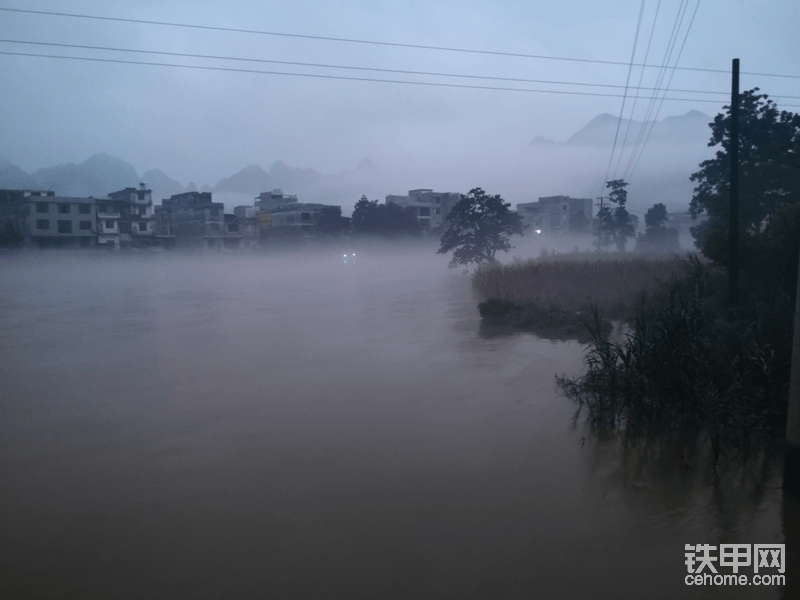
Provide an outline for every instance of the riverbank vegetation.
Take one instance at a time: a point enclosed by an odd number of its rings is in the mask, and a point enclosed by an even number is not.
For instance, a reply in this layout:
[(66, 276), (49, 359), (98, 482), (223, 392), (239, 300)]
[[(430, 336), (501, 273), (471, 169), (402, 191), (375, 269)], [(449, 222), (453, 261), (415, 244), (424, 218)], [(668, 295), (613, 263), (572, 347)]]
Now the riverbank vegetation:
[(585, 360), (585, 372), (577, 378), (557, 377), (557, 386), (577, 404), (576, 418), (585, 415), (591, 428), (602, 437), (617, 433), (628, 443), (646, 442), (668, 433), (698, 447), (700, 437), (709, 441), (715, 465), (727, 449), (744, 461), (755, 451), (771, 447), (784, 436), (790, 369), (792, 312), (789, 297), (774, 296), (772, 302), (764, 302), (760, 294), (747, 294), (741, 311), (732, 316), (726, 305), (727, 282), (724, 271), (693, 258), (681, 262), (684, 272), (664, 283), (637, 308), (628, 333), (619, 340), (610, 340), (603, 330), (599, 310), (595, 309), (588, 325), (590, 340)]
[[(706, 256), (672, 260), (589, 261), (583, 264), (541, 261), (478, 269), (473, 283), (488, 300), (480, 305), (483, 317), (522, 323), (524, 311), (555, 307), (583, 320), (588, 338), (584, 372), (578, 377), (557, 377), (557, 386), (577, 404), (576, 419), (584, 415), (590, 428), (601, 437), (620, 436), (627, 445), (642, 448), (663, 447), (666, 438), (677, 442), (676, 448), (709, 448), (715, 469), (723, 457), (744, 461), (756, 454), (766, 456), (779, 446), (785, 434), (800, 243), (800, 179), (795, 168), (800, 148), (800, 116), (779, 110), (767, 97), (754, 90), (742, 94), (739, 121), (740, 216), (738, 230), (740, 252), (738, 297), (728, 294), (729, 221), (730, 107), (711, 124), (711, 146), (721, 146), (714, 159), (703, 162), (691, 179), (698, 183), (690, 207), (693, 218), (705, 212), (710, 217), (692, 229), (696, 246)], [(648, 214), (650, 231), (639, 239), (643, 250), (671, 235), (665, 234), (658, 204)], [(612, 340), (606, 319), (610, 317), (627, 321), (628, 331)], [(691, 468), (691, 458), (682, 451), (681, 466)]]
[(593, 306), (601, 315), (602, 331), (607, 332), (611, 330), (610, 320), (630, 321), (643, 297), (657, 289), (660, 283), (675, 275), (682, 268), (673, 258), (663, 255), (659, 257), (626, 253), (574, 253), (545, 256), (530, 261), (520, 261), (507, 265), (492, 263), (481, 265), (473, 275), (473, 286), (485, 300), (478, 306), (485, 323), (528, 330), (548, 339), (577, 339), (583, 342), (589, 342), (588, 326)]
[[(478, 306), (485, 323), (527, 330), (547, 339), (574, 339), (587, 344), (584, 373), (577, 377), (557, 376), (557, 385), (576, 405), (576, 421), (583, 416), (592, 430), (602, 438), (619, 435), (628, 446), (661, 447), (665, 435), (684, 448), (701, 448), (706, 441), (715, 466), (723, 455), (745, 459), (758, 452), (775, 448), (784, 435), (789, 379), (794, 298), (779, 279), (766, 288), (762, 278), (744, 276), (739, 310), (728, 310), (726, 269), (692, 255), (682, 258), (612, 258), (604, 253), (553, 256), (509, 265), (484, 265), (474, 274), (473, 285), (487, 299)], [(612, 337), (610, 318), (624, 322), (626, 333)], [(690, 468), (691, 451), (681, 452), (681, 467)]]

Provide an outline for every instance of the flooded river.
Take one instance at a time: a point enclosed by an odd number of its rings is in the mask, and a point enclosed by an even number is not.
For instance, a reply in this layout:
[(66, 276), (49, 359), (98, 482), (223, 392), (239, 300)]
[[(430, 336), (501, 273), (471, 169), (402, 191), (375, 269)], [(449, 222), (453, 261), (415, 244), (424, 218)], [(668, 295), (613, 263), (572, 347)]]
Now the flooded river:
[(599, 443), (572, 422), (574, 407), (555, 391), (554, 374), (578, 374), (584, 350), (577, 342), (549, 342), (530, 335), (482, 331), (468, 277), (431, 251), (361, 250), (356, 264), (345, 268), (336, 250), (274, 256), (29, 254), (0, 256), (0, 597), (101, 599), (252, 598), (476, 598), (780, 598), (780, 587), (687, 587), (684, 544), (785, 543), (779, 468), (771, 463), (713, 486), (702, 461), (673, 468), (626, 455), (615, 443)]

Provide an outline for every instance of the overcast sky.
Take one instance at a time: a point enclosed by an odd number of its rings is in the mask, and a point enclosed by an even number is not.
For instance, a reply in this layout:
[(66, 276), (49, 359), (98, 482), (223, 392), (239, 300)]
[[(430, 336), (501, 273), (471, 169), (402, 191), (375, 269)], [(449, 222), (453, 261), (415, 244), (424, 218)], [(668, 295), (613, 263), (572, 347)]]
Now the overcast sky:
[[(379, 169), (446, 169), (457, 163), (467, 172), (490, 160), (521, 153), (536, 134), (562, 142), (599, 113), (619, 114), (623, 98), (439, 87), (0, 55), (3, 107), (0, 113), (0, 154), (27, 170), (65, 162), (79, 162), (101, 150), (132, 163), (139, 172), (157, 167), (180, 181), (212, 184), (252, 163), (268, 168), (276, 160), (329, 173), (356, 167), (361, 159), (370, 158)], [(0, 2), (1, 7), (420, 45), (622, 62), (631, 61), (641, 0), (484, 1), (320, 1), (184, 1), (14, 0)], [(628, 66), (351, 43), (0, 11), (0, 38), (5, 39), (389, 69), (625, 86)], [(741, 58), (743, 71), (800, 75), (800, 44), (797, 37), (800, 5), (796, 0), (701, 0), (679, 66), (729, 70), (732, 57)], [(2, 41), (3, 51), (411, 81), (620, 94), (622, 89), (442, 77), (24, 45)], [(635, 62), (642, 62), (659, 5), (647, 63), (661, 65), (681, 0), (651, 0), (645, 3)], [(671, 88), (730, 93), (728, 75), (677, 70)], [(717, 102), (665, 101), (658, 119), (696, 109), (714, 116), (726, 102), (725, 95), (677, 93), (678, 98), (713, 99)], [(742, 90), (757, 86), (771, 95), (800, 95), (800, 79), (742, 75)], [(698, 0), (690, 0), (672, 59), (673, 63)], [(654, 87), (658, 69), (646, 69), (641, 85)], [(648, 102), (639, 100), (634, 117), (641, 119)], [(641, 71), (634, 68), (630, 83), (637, 85)], [(800, 99), (785, 99), (783, 105), (800, 105)]]

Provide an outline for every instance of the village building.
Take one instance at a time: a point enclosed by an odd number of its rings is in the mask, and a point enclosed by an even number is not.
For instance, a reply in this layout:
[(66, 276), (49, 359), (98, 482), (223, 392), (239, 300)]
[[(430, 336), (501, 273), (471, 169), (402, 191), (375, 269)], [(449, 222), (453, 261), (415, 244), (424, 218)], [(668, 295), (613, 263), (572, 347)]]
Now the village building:
[(294, 202), (277, 208), (271, 211), (271, 227), (278, 229), (288, 228), (301, 229), (309, 229), (316, 225), (320, 220), (326, 208), (333, 208), (338, 209), (341, 213), (341, 207), (321, 204), (317, 203), (305, 203)]
[(410, 207), (417, 218), (420, 226), (423, 230), (437, 230), (442, 227), (446, 218), (450, 211), (461, 198), (461, 194), (436, 192), (430, 189), (417, 189), (409, 191), (407, 196), (391, 195), (386, 195), (385, 204), (394, 203), (404, 208)]
[(16, 231), (22, 236), (24, 245), (45, 248), (84, 248), (95, 247), (97, 242), (96, 199), (89, 197), (68, 197), (56, 196), (53, 192), (28, 190), (3, 190), (14, 194), (6, 194), (13, 197), (15, 224)]
[(119, 214), (119, 219), (117, 225), (119, 232), (119, 246), (141, 248), (156, 245), (156, 234), (152, 191), (142, 182), (138, 188), (131, 187), (108, 194), (108, 200), (98, 200), (98, 204), (103, 208), (103, 214)]
[(281, 189), (276, 189), (269, 192), (262, 192), (255, 200), (255, 206), (260, 210), (270, 212), (285, 205), (298, 202), (296, 195), (292, 195), (284, 194)]
[(529, 234), (551, 234), (581, 231), (587, 231), (592, 221), (593, 203), (590, 198), (572, 198), (568, 196), (553, 196), (549, 197), (540, 197), (537, 202), (517, 203), (517, 212), (523, 217), (523, 223), (526, 227), (525, 232)]
[(213, 202), (211, 192), (192, 191), (173, 195), (167, 199), (162, 199), (162, 205), (155, 208), (155, 225), (158, 235), (174, 237), (177, 247), (193, 248), (218, 249), (223, 248), (226, 235), (223, 203)]

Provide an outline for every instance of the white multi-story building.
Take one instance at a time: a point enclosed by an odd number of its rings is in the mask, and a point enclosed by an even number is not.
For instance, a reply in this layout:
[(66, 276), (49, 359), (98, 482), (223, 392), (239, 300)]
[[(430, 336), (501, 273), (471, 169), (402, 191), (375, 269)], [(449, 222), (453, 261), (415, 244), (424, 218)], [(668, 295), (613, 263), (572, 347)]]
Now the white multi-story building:
[(41, 247), (95, 247), (97, 240), (96, 209), (96, 199), (92, 198), (55, 196), (50, 192), (41, 192), (23, 191), (16, 201), (17, 230), (23, 237), (25, 245), (35, 244)]

